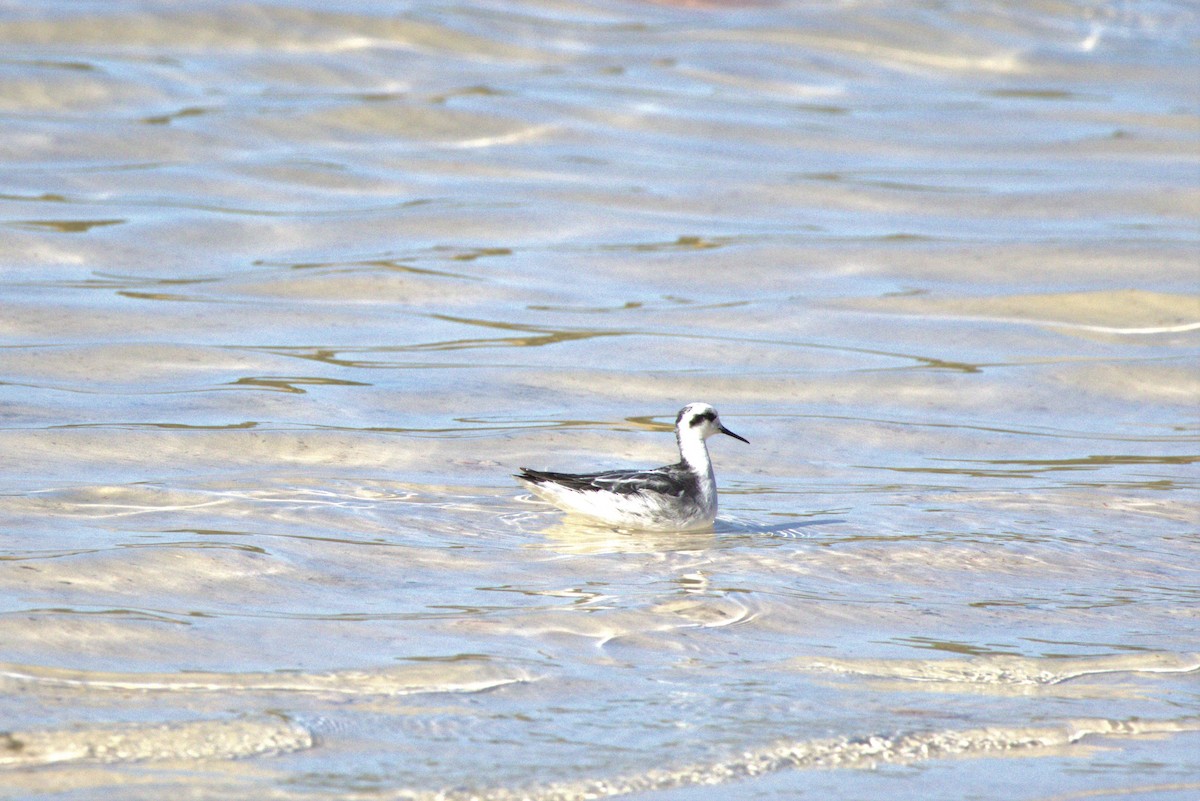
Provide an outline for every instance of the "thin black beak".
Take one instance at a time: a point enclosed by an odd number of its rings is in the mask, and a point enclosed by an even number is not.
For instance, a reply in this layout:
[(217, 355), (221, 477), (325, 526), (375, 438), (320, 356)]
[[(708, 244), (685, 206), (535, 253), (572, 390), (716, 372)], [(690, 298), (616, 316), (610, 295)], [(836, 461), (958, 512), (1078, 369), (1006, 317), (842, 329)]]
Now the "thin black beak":
[(730, 436), (747, 444), (749, 444), (749, 441), (743, 437), (733, 432), (726, 428), (722, 425), (723, 426), (719, 426), (719, 431), (724, 434)]

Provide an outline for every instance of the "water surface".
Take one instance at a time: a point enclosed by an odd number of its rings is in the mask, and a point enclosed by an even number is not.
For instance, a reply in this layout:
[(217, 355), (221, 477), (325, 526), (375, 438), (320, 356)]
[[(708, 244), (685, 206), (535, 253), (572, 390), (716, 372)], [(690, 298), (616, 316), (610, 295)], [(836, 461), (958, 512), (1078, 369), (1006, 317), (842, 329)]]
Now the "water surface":
[[(881, 4), (551, 2), (335, 5), (319, 2), (49, 3), (0, 9), (0, 631), (0, 794), (9, 798), (156, 799), (172, 791), (226, 799), (730, 799), (1193, 798), (1200, 790), (1200, 607), (1198, 185), (1197, 11), (1186, 2)], [(723, 508), (713, 532), (623, 533), (572, 521), (526, 497), (509, 476), (518, 467), (582, 470), (672, 461), (674, 413), (689, 400), (710, 401), (751, 444), (712, 441)]]

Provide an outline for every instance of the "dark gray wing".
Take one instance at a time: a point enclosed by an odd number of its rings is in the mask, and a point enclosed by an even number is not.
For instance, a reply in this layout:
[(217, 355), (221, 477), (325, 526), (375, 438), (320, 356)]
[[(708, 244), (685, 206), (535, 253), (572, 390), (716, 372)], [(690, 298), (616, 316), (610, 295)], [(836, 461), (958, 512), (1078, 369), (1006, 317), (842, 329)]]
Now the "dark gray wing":
[(667, 495), (679, 496), (696, 491), (696, 478), (684, 465), (679, 464), (648, 470), (619, 470), (588, 474), (575, 474), (537, 471), (523, 468), (517, 477), (537, 484), (549, 482), (582, 491), (605, 491), (621, 494), (633, 494), (641, 492), (652, 492)]

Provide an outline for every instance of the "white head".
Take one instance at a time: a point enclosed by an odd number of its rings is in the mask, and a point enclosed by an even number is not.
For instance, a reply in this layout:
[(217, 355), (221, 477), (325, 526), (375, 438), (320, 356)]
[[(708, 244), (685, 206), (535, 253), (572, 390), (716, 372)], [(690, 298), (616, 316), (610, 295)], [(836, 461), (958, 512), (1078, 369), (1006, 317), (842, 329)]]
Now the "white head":
[(702, 441), (715, 434), (722, 433), (747, 443), (746, 439), (724, 427), (721, 423), (718, 413), (711, 405), (701, 402), (693, 402), (684, 407), (678, 414), (676, 422), (676, 433), (680, 443), (697, 438)]

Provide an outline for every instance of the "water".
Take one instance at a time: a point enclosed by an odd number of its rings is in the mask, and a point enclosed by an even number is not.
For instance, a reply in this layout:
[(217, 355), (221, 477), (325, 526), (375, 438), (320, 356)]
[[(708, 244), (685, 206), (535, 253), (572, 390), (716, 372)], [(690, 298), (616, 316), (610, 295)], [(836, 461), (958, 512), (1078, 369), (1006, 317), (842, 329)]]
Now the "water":
[[(1200, 563), (1197, 443), (1200, 227), (1197, 13), (1189, 2), (868, 4), (535, 2), (423, 4), (47, 3), (0, 7), (0, 517), (0, 793), (4, 798), (156, 799), (175, 791), (212, 799), (578, 799), (630, 794), (657, 801), (737, 799), (1194, 798), (1200, 791)], [(678, 407), (707, 400), (752, 444), (712, 441), (723, 511), (713, 532), (640, 535), (577, 524), (530, 500), (509, 476), (519, 466), (568, 470), (661, 464), (674, 458), (670, 427)]]

